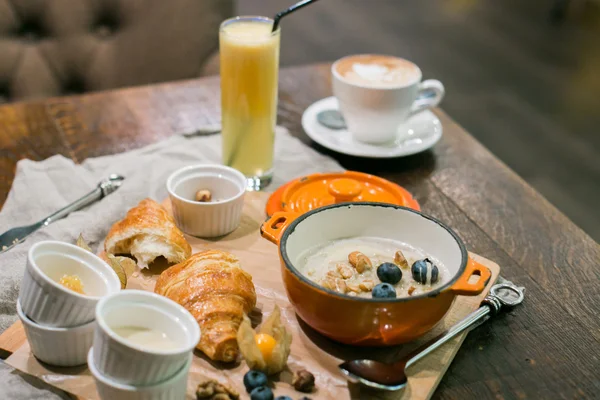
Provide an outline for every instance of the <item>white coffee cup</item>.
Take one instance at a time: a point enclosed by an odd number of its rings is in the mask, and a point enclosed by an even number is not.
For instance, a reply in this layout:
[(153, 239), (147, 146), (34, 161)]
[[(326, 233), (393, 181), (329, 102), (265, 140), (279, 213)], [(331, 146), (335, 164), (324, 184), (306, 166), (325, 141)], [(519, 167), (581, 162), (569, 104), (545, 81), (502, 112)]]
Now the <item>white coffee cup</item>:
[(422, 81), (422, 72), (416, 64), (401, 58), (391, 56), (366, 54), (348, 56), (336, 61), (331, 67), (333, 91), (350, 132), (357, 141), (373, 144), (381, 144), (399, 139), (403, 133), (397, 128), (411, 116), (439, 104), (446, 92), (441, 81), (431, 79)]

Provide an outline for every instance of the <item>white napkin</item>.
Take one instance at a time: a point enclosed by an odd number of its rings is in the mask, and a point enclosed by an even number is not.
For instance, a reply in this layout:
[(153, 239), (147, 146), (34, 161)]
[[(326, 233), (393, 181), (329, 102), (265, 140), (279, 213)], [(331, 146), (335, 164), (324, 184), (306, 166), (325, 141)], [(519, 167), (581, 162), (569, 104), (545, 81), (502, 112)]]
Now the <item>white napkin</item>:
[[(179, 167), (199, 163), (221, 163), (221, 135), (214, 136), (186, 138), (182, 136), (174, 136), (164, 141), (139, 149), (115, 155), (88, 159), (79, 165), (60, 155), (38, 162), (25, 159), (18, 162), (15, 180), (0, 215), (0, 233), (14, 227), (33, 223), (61, 208), (93, 189), (97, 183), (113, 172), (127, 177), (122, 186), (115, 192), (98, 202), (46, 227), (30, 236), (25, 242), (0, 255), (0, 333), (17, 320), (15, 307), (28, 249), (33, 244), (42, 240), (57, 240), (74, 243), (81, 232), (94, 250), (98, 247), (112, 224), (123, 217), (126, 211), (147, 196), (161, 202), (167, 195), (165, 184), (167, 176)], [(290, 135), (286, 128), (278, 127), (276, 137), (274, 179), (269, 191), (296, 177), (317, 172), (342, 171), (342, 167), (335, 161), (318, 153)], [(0, 361), (0, 399), (15, 399), (60, 398), (44, 384), (35, 379), (37, 388), (30, 383), (33, 379), (25, 378)]]

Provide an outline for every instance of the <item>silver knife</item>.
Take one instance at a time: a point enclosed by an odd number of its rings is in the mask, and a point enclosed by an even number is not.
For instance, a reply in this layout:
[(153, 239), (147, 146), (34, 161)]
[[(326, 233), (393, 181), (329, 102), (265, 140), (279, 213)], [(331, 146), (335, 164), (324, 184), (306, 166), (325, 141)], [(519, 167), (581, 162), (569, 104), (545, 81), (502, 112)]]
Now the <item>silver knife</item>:
[(13, 228), (0, 235), (0, 254), (10, 249), (16, 245), (22, 242), (31, 234), (41, 228), (46, 226), (55, 221), (63, 218), (73, 212), (81, 209), (103, 198), (109, 194), (117, 190), (121, 185), (125, 178), (121, 175), (111, 174), (108, 178), (100, 182), (95, 189), (85, 195), (77, 200), (36, 223), (26, 226)]

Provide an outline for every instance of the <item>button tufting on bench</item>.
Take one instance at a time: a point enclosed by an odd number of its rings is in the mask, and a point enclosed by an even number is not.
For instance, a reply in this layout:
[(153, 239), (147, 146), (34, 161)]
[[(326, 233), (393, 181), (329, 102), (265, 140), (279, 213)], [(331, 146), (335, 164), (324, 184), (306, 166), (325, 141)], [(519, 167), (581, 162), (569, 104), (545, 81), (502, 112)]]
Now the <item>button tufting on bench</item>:
[(73, 78), (71, 78), (63, 87), (61, 92), (65, 95), (71, 95), (80, 94), (85, 92), (85, 85), (83, 81), (79, 79)]
[(47, 34), (41, 25), (34, 21), (24, 21), (19, 27), (17, 32), (17, 36), (18, 36), (25, 40), (29, 42), (34, 42), (39, 40), (47, 36)]
[(234, 11), (234, 0), (39, 0), (0, 0), (0, 102), (9, 102), (93, 91), (165, 81), (194, 78), (204, 71), (203, 66), (218, 50), (218, 29), (221, 21), (232, 16)]
[(116, 15), (108, 12), (104, 12), (97, 20), (96, 26), (94, 30), (95, 34), (103, 39), (112, 35), (116, 32), (120, 25), (119, 17)]

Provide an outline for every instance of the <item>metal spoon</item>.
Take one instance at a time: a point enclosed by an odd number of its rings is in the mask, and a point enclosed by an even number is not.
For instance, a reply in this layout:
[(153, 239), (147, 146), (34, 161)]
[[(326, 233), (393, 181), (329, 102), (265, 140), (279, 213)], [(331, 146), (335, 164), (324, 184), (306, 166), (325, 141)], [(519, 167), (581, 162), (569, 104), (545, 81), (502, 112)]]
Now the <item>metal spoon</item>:
[(118, 189), (121, 185), (125, 177), (115, 174), (111, 174), (108, 178), (98, 183), (97, 187), (87, 194), (70, 204), (59, 210), (42, 220), (31, 225), (13, 228), (0, 235), (0, 254), (10, 249), (16, 245), (24, 241), (26, 237), (39, 229), (67, 216), (72, 212), (79, 210), (99, 200)]
[(187, 138), (209, 136), (221, 133), (222, 130), (220, 125), (212, 125), (204, 128), (197, 129), (192, 131), (186, 132), (181, 133), (181, 135)]
[(510, 282), (506, 281), (495, 285), (491, 288), (490, 293), (482, 302), (480, 308), (469, 315), (454, 326), (393, 364), (388, 364), (371, 360), (356, 360), (344, 362), (338, 366), (350, 381), (381, 390), (392, 391), (400, 390), (406, 386), (407, 380), (405, 369), (418, 361), (467, 329), (473, 328), (482, 322), (497, 314), (503, 306), (513, 307), (521, 303), (524, 298), (524, 288), (516, 286)]
[(327, 110), (323, 110), (317, 113), (316, 118), (318, 123), (330, 129), (335, 130), (348, 129), (344, 118), (340, 111), (332, 109)]

